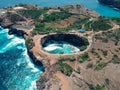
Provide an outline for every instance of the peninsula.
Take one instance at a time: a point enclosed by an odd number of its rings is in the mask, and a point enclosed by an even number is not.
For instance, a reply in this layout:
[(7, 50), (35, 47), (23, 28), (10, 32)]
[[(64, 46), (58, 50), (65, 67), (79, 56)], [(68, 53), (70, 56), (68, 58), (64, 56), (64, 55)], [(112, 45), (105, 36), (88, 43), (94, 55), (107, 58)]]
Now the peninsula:
[[(101, 16), (95, 12), (88, 9), (80, 5), (69, 5), (57, 7), (38, 7), (35, 5), (31, 5), (21, 4), (14, 6), (0, 9), (0, 25), (5, 28), (9, 28), (9, 34), (14, 34), (18, 36), (22, 36), (25, 40), (29, 55), (33, 60), (34, 63), (38, 65), (42, 62), (45, 68), (44, 72), (38, 79), (36, 85), (38, 90), (120, 90), (120, 82), (119, 78), (120, 74), (119, 69), (120, 71), (120, 36), (120, 18), (108, 18)], [(48, 52), (42, 49), (47, 45), (45, 44), (51, 40), (57, 41), (64, 41), (80, 49), (78, 52), (68, 54), (64, 53), (57, 54)], [(80, 32), (80, 30), (85, 30), (84, 32)]]

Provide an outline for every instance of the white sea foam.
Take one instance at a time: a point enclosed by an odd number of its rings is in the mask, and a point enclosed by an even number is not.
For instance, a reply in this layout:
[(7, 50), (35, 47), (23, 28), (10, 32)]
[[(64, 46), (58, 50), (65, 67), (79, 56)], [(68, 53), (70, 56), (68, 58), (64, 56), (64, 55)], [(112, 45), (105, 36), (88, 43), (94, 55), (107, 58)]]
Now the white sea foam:
[(21, 43), (23, 43), (23, 40), (22, 40), (18, 38), (15, 38), (13, 39), (8, 43), (6, 45), (5, 44), (3, 48), (1, 48), (0, 53), (4, 53), (5, 52), (11, 48), (16, 46)]
[(57, 49), (61, 49), (63, 48), (58, 45), (55, 44), (52, 44), (48, 45), (49, 46), (42, 48), (46, 51), (52, 51)]
[(74, 53), (80, 51), (80, 49), (66, 42), (60, 41), (61, 42), (51, 41), (53, 42), (49, 42), (45, 45), (47, 46), (43, 48), (44, 50), (50, 52), (54, 52), (54, 50), (57, 50), (59, 54), (60, 51), (66, 53)]
[[(24, 69), (26, 70), (30, 70), (29, 72), (30, 74), (28, 75), (27, 73), (28, 76), (25, 77), (26, 86), (25, 87), (21, 84), (22, 85), (18, 88), (24, 88), (24, 90), (36, 90), (36, 81), (42, 71), (40, 71), (40, 69), (35, 66), (32, 61), (28, 55), (26, 46), (25, 45), (25, 40), (21, 38), (17, 37), (14, 35), (8, 35), (8, 29), (4, 30), (0, 30), (0, 35), (2, 35), (5, 39), (6, 40), (4, 44), (3, 42), (4, 45), (1, 45), (0, 49), (0, 53), (3, 53), (7, 51), (8, 50), (12, 50), (12, 48), (16, 48), (24, 51), (20, 54), (21, 56), (21, 58), (17, 59), (17, 66), (18, 66), (22, 67), (19, 65), (26, 65)], [(17, 81), (17, 79), (15, 77), (18, 77), (16, 76), (13, 77), (15, 78), (12, 78), (6, 81), (8, 82), (5, 82), (6, 86), (10, 87), (9, 84), (11, 81), (14, 82), (11, 80), (15, 80)], [(23, 75), (21, 80), (23, 80), (24, 76), (24, 75)], [(16, 73), (15, 69), (14, 67), (14, 70)], [(18, 81), (20, 83), (21, 81)], [(11, 87), (10, 89), (12, 90)], [(0, 29), (2, 29), (1, 27)], [(27, 62), (27, 66), (26, 64)], [(21, 71), (20, 72), (21, 74)]]
[(25, 49), (25, 52), (24, 50), (23, 54), (28, 65), (28, 68), (32, 68), (31, 72), (38, 72), (39, 70), (40, 69), (36, 68), (32, 61), (29, 57), (27, 51), (27, 49)]
[(32, 81), (31, 85), (29, 89), (30, 90), (36, 90), (36, 81)]

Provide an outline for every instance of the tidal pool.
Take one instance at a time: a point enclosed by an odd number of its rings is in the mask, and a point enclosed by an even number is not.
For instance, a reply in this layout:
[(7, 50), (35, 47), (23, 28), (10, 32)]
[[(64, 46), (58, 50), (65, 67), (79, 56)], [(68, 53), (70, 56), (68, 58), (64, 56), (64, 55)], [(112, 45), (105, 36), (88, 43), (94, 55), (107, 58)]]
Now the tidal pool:
[(70, 54), (75, 53), (80, 51), (80, 49), (72, 45), (67, 42), (63, 41), (58, 41), (50, 40), (50, 41), (46, 43), (45, 47), (42, 49), (50, 53), (57, 54)]

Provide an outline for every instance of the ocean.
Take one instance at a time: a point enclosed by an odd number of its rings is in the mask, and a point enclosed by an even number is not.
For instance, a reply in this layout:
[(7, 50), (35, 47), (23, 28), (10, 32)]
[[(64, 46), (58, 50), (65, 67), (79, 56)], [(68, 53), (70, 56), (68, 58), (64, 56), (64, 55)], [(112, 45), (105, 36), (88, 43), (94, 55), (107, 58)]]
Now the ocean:
[(72, 4), (79, 4), (83, 5), (83, 6), (95, 11), (100, 14), (104, 16), (111, 17), (120, 17), (120, 10), (117, 10), (113, 8), (111, 8), (107, 6), (101, 4), (96, 0), (1, 0), (0, 3), (0, 8), (9, 6), (13, 6), (20, 3), (31, 4), (37, 4), (39, 6), (58, 6)]
[(8, 33), (9, 29), (5, 29), (1, 27), (0, 28), (0, 90), (36, 90), (36, 80), (39, 78), (40, 74), (41, 73), (42, 73), (44, 69), (43, 66), (38, 66), (34, 65), (34, 64), (28, 55), (26, 46), (25, 45), (25, 41), (22, 37), (18, 37), (14, 35), (8, 35)]

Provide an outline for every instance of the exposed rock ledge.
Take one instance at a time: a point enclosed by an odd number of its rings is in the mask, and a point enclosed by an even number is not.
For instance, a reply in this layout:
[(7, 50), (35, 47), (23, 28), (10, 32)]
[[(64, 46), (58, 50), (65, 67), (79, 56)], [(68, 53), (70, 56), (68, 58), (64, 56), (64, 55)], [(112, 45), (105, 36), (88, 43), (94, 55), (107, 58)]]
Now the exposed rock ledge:
[[(41, 44), (44, 48), (45, 46), (45, 44), (51, 40), (58, 41), (64, 41), (70, 43), (70, 44), (75, 46), (78, 47), (84, 46), (89, 43), (85, 43), (85, 38), (78, 36), (74, 34), (52, 34), (54, 35), (49, 35), (42, 38), (41, 39)], [(87, 39), (86, 38), (86, 40), (87, 40)]]
[[(55, 72), (56, 72), (58, 67), (57, 67), (56, 63), (55, 65), (50, 65), (49, 61), (44, 58), (44, 60), (38, 59), (35, 53), (32, 52), (32, 50), (28, 49), (28, 53), (31, 58), (32, 58), (33, 62), (37, 65), (44, 65), (45, 69), (45, 72), (40, 76), (38, 81), (37, 82), (37, 89), (40, 90), (61, 90), (61, 88), (60, 81), (54, 78), (54, 76), (53, 76)], [(17, 28), (18, 27), (13, 28), (14, 25), (16, 25), (16, 26), (20, 24), (18, 23), (22, 23), (21, 27), (23, 28), (26, 27), (26, 26), (24, 26), (27, 21), (22, 21), (12, 22), (8, 16), (6, 15), (2, 17), (0, 17), (0, 25), (1, 25), (6, 28), (9, 28), (10, 29), (9, 34), (15, 34), (15, 35), (24, 37), (26, 39), (27, 36), (30, 36), (29, 29), (26, 29), (26, 28), (22, 30)], [(83, 7), (80, 5), (69, 5), (65, 6), (62, 6), (62, 8), (65, 8), (69, 10), (69, 12), (79, 14), (84, 14), (89, 16), (89, 15), (94, 17), (98, 17), (99, 16), (96, 12), (89, 10), (88, 9)], [(68, 41), (70, 43), (74, 44), (74, 45), (79, 47), (79, 43), (80, 45), (82, 44), (78, 42), (79, 39), (82, 43), (82, 39), (79, 37), (75, 36), (77, 38), (73, 38), (72, 37), (74, 37), (74, 35), (71, 35), (70, 38), (71, 36), (70, 40), (69, 37), (68, 39), (69, 35), (66, 36), (65, 34), (64, 37), (65, 35), (64, 40)], [(63, 39), (63, 35), (62, 34), (57, 35), (59, 34), (56, 35), (51, 37), (54, 37), (55, 40), (55, 37), (59, 37), (60, 41), (61, 40)], [(46, 40), (49, 40), (51, 36), (49, 38), (47, 37), (44, 38), (41, 43), (44, 44)], [(27, 26), (31, 26), (34, 24), (32, 23), (31, 25), (31, 23), (27, 25)], [(53, 7), (51, 8), (55, 8), (57, 7)], [(9, 7), (8, 10), (10, 10)]]

